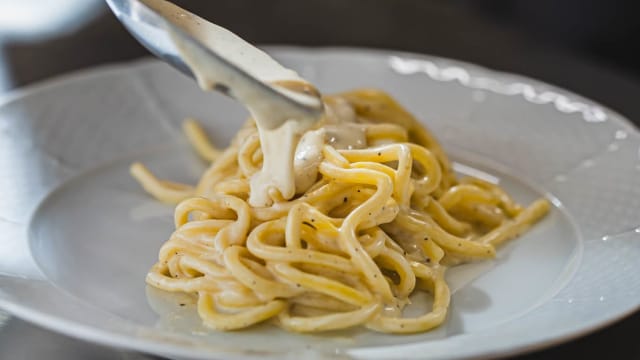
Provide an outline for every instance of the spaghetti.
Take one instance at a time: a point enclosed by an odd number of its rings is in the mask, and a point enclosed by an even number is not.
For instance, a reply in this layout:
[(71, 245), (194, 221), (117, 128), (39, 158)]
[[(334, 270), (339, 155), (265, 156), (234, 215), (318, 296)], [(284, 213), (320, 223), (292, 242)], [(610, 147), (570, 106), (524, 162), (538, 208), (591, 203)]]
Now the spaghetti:
[[(176, 230), (161, 248), (158, 261), (148, 273), (147, 283), (163, 290), (197, 294), (199, 315), (206, 326), (219, 330), (241, 329), (268, 320), (289, 331), (311, 332), (341, 329), (362, 325), (376, 331), (391, 333), (411, 333), (427, 331), (441, 324), (446, 318), (450, 295), (444, 276), (446, 268), (460, 263), (495, 257), (495, 247), (521, 234), (548, 212), (549, 202), (541, 198), (527, 207), (519, 205), (497, 185), (474, 178), (456, 179), (449, 161), (435, 138), (386, 93), (373, 90), (358, 90), (324, 98), (328, 115), (299, 139), (294, 164), (296, 194), (288, 199), (273, 188), (267, 190), (270, 204), (263, 206), (250, 203), (251, 179), (261, 170), (263, 157), (259, 134), (254, 122), (249, 120), (225, 150), (219, 150), (209, 143), (204, 132), (194, 120), (186, 120), (184, 130), (195, 150), (212, 163), (195, 187), (159, 180), (141, 164), (132, 164), (131, 173), (151, 195), (165, 202), (177, 204), (174, 217)], [(433, 305), (418, 317), (404, 317), (403, 311), (411, 295), (423, 290), (433, 296)]]

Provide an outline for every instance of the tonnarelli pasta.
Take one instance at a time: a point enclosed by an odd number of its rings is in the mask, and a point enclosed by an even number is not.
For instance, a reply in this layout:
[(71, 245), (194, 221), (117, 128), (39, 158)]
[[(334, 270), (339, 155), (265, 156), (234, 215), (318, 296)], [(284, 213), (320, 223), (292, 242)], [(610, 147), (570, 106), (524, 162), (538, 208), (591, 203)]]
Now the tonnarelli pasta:
[[(250, 179), (261, 169), (263, 156), (258, 131), (250, 119), (226, 150), (219, 150), (210, 144), (199, 125), (191, 120), (185, 121), (185, 133), (197, 152), (212, 164), (195, 187), (158, 180), (142, 164), (134, 164), (131, 169), (133, 175), (150, 194), (163, 201), (177, 204), (175, 211), (175, 231), (161, 248), (158, 261), (148, 273), (147, 283), (160, 289), (198, 294), (197, 310), (205, 326), (221, 330), (241, 329), (268, 320), (287, 330), (309, 332), (348, 328), (361, 325), (376, 331), (391, 333), (412, 333), (425, 331), (440, 325), (446, 318), (450, 295), (444, 276), (447, 267), (469, 261), (494, 257), (496, 246), (520, 234), (547, 213), (550, 204), (542, 198), (523, 208), (497, 185), (473, 178), (456, 179), (445, 154), (433, 136), (387, 94), (372, 90), (359, 90), (324, 98), (328, 115), (309, 132), (316, 132), (309, 143), (315, 145), (297, 152), (296, 195), (287, 200), (273, 188), (269, 192), (270, 205), (253, 207), (250, 203)], [(432, 306), (416, 317), (403, 317), (403, 309), (409, 302), (409, 295), (422, 290), (433, 296)]]

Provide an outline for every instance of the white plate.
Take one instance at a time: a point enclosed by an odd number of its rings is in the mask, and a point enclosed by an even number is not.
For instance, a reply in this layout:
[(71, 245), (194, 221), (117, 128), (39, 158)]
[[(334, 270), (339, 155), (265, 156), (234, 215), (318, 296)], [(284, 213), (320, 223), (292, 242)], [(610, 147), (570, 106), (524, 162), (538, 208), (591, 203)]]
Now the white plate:
[[(640, 135), (621, 116), (574, 94), (522, 77), (499, 73), (460, 62), (426, 56), (356, 49), (309, 49), (280, 47), (269, 49), (282, 62), (295, 69), (326, 93), (358, 87), (377, 87), (389, 91), (434, 131), (457, 163), (458, 172), (483, 172), (497, 178), (519, 201), (527, 202), (540, 195), (547, 196), (556, 205), (549, 216), (524, 236), (502, 248), (495, 260), (453, 269), (449, 275), (455, 291), (446, 324), (433, 332), (407, 336), (389, 336), (360, 330), (318, 335), (289, 334), (267, 326), (240, 332), (220, 333), (202, 330), (190, 307), (176, 308), (175, 303), (145, 288), (144, 276), (170, 232), (172, 208), (150, 199), (128, 175), (128, 164), (141, 159), (163, 177), (193, 182), (205, 166), (189, 149), (179, 130), (181, 120), (188, 115), (204, 120), (216, 144), (226, 144), (247, 114), (238, 105), (218, 95), (202, 93), (192, 81), (157, 61), (144, 61), (87, 71), (26, 89), (0, 105), (0, 306), (16, 315), (54, 330), (99, 343), (168, 356), (190, 358), (337, 356), (361, 358), (457, 358), (511, 354), (560, 342), (600, 327), (634, 311), (640, 305)], [(168, 310), (171, 314), (159, 317), (154, 310)]]

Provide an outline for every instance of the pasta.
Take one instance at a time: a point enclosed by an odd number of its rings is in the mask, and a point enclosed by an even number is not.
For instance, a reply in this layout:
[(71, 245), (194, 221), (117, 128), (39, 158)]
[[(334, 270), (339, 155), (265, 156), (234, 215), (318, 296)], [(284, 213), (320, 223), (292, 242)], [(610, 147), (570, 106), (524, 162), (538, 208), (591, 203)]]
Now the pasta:
[[(269, 196), (274, 202), (267, 206), (255, 206), (250, 204), (251, 178), (261, 169), (263, 156), (258, 131), (251, 118), (238, 133), (228, 148), (221, 151), (210, 144), (202, 128), (193, 120), (186, 120), (184, 130), (195, 150), (211, 164), (195, 187), (159, 180), (140, 163), (132, 164), (131, 173), (150, 194), (162, 201), (175, 204), (175, 231), (159, 251), (159, 260), (148, 273), (147, 283), (163, 290), (198, 294), (197, 310), (204, 324), (215, 330), (241, 329), (268, 320), (287, 330), (298, 332), (316, 332), (360, 326), (385, 333), (416, 333), (438, 327), (446, 318), (451, 295), (444, 276), (447, 268), (465, 262), (493, 258), (498, 245), (521, 234), (548, 212), (550, 203), (543, 198), (526, 207), (519, 205), (498, 185), (473, 178), (457, 179), (443, 150), (434, 137), (385, 92), (363, 89), (324, 98), (328, 115), (312, 129), (323, 141), (307, 154), (312, 160), (296, 155), (296, 160), (307, 161), (296, 179), (296, 195), (289, 199), (271, 188)], [(432, 295), (433, 305), (418, 317), (404, 317), (403, 312), (411, 295), (421, 290)]]

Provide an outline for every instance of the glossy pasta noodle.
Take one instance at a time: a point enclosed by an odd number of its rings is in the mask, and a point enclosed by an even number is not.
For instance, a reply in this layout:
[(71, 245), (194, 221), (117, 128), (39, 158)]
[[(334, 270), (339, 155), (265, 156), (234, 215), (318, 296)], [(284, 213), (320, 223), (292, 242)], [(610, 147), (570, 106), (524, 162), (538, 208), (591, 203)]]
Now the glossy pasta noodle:
[[(197, 152), (212, 164), (195, 187), (158, 180), (142, 164), (134, 164), (131, 169), (133, 175), (150, 194), (165, 202), (175, 203), (175, 231), (161, 248), (158, 261), (148, 273), (147, 283), (163, 290), (197, 294), (197, 309), (204, 325), (217, 330), (241, 329), (269, 319), (286, 330), (301, 332), (325, 331), (360, 326), (385, 333), (417, 333), (437, 327), (445, 320), (451, 295), (444, 276), (447, 268), (463, 262), (492, 258), (498, 245), (520, 234), (546, 214), (550, 204), (543, 198), (523, 208), (497, 185), (473, 178), (456, 179), (449, 161), (437, 141), (406, 111), (387, 94), (373, 90), (357, 90), (324, 98), (328, 108), (351, 114), (350, 128), (359, 130), (364, 138), (356, 147), (327, 140), (322, 144), (310, 186), (288, 201), (272, 192), (273, 205), (262, 207), (249, 206), (250, 179), (261, 167), (262, 155), (256, 126), (250, 119), (224, 151), (213, 147), (198, 124), (191, 120), (185, 121), (185, 133)], [(411, 294), (422, 290), (433, 296), (432, 306), (417, 317), (402, 316)], [(332, 125), (324, 119), (316, 127), (329, 129)], [(332, 140), (344, 130), (339, 128)]]

